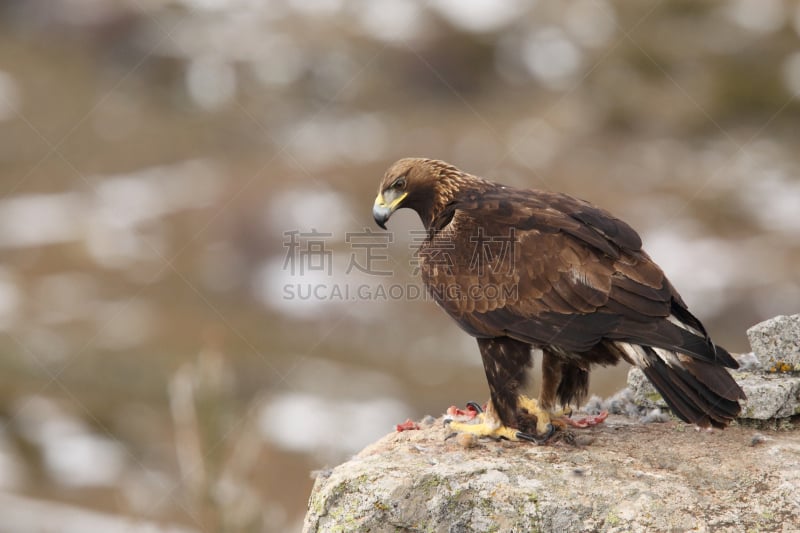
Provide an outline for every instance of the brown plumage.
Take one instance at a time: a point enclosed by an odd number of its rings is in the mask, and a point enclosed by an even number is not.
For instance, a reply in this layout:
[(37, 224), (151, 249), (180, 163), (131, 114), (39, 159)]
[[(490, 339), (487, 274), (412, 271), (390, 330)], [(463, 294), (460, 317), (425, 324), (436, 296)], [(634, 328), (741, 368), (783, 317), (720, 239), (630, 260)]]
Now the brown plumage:
[(401, 159), (388, 170), (381, 183), (372, 215), (382, 228), (393, 211), (406, 206), (417, 211), (429, 235), (419, 249), (422, 279), (434, 299), (466, 332), (477, 338), (490, 389), (491, 405), (504, 427), (523, 428), (526, 411), (520, 405), (519, 392), (531, 363), (531, 347), (543, 349), (543, 378), (538, 406), (551, 414), (557, 404), (581, 403), (588, 390), (588, 372), (593, 364), (615, 364), (622, 359), (641, 368), (680, 419), (702, 426), (725, 427), (739, 412), (744, 394), (725, 369), (739, 367), (727, 351), (715, 345), (658, 266), (642, 250), (640, 237), (630, 226), (598, 207), (564, 194), (537, 190), (519, 190), (464, 173), (446, 162), (427, 159)]

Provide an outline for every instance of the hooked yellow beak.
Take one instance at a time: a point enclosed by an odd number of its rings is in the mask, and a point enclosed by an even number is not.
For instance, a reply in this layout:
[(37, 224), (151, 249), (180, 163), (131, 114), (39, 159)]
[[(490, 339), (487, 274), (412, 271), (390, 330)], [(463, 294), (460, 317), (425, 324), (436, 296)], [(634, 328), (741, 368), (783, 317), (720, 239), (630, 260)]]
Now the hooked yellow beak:
[(373, 217), (378, 226), (386, 230), (385, 224), (393, 213), (408, 194), (407, 192), (397, 195), (395, 191), (390, 190), (386, 192), (388, 197), (384, 197), (383, 193), (379, 193), (373, 205)]

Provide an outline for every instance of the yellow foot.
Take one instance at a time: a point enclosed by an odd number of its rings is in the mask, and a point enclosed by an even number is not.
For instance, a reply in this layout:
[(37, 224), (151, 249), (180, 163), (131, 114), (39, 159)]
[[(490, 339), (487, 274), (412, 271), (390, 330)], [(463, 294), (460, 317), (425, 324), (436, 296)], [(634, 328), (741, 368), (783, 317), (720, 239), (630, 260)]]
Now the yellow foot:
[(537, 421), (537, 432), (541, 433), (552, 432), (553, 425), (563, 428), (568, 424), (560, 420), (565, 417), (569, 417), (572, 413), (572, 409), (568, 407), (552, 412), (539, 407), (537, 400), (528, 397), (524, 395), (520, 395), (518, 399), (518, 407), (525, 410), (530, 414), (536, 417)]
[(455, 432), (447, 436), (448, 439), (459, 433), (466, 433), (475, 435), (478, 437), (489, 437), (496, 440), (505, 439), (512, 441), (519, 441), (523, 440), (543, 444), (552, 436), (554, 429), (553, 425), (547, 424), (544, 430), (539, 432), (539, 435), (535, 435), (505, 426), (498, 420), (484, 412), (479, 412), (468, 422), (454, 419), (453, 415), (446, 415), (444, 423)]

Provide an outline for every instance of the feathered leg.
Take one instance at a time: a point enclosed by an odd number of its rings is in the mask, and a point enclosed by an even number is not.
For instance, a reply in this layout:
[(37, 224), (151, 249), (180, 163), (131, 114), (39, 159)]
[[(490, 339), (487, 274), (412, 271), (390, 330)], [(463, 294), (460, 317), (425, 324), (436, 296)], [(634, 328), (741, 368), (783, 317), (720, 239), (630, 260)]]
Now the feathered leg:
[(562, 375), (562, 369), (561, 362), (555, 355), (544, 349), (542, 361), (542, 381), (538, 401), (538, 408), (548, 411), (552, 411), (556, 404), (557, 391), (561, 383)]
[[(539, 433), (547, 432), (553, 424), (560, 426), (570, 425), (564, 420), (565, 416), (571, 414), (571, 410), (568, 406), (573, 398), (586, 393), (581, 389), (588, 388), (588, 373), (578, 368), (566, 363), (560, 358), (547, 350), (543, 350), (542, 371), (542, 381), (538, 401), (521, 395), (518, 406), (529, 414), (534, 416), (537, 421), (536, 428)], [(559, 402), (564, 407), (559, 410), (554, 410)]]
[(534, 428), (533, 418), (524, 411), (519, 410), (519, 390), (523, 386), (532, 362), (530, 344), (503, 337), (488, 339), (477, 339), (480, 349), (490, 391), (490, 399), (485, 412), (478, 415), (480, 422), (476, 424), (452, 421), (449, 426), (456, 431), (497, 438), (506, 438), (510, 440), (528, 440), (539, 442), (546, 440), (552, 434), (553, 428), (546, 421), (539, 430), (538, 419), (535, 425), (539, 435), (532, 434), (529, 430)]

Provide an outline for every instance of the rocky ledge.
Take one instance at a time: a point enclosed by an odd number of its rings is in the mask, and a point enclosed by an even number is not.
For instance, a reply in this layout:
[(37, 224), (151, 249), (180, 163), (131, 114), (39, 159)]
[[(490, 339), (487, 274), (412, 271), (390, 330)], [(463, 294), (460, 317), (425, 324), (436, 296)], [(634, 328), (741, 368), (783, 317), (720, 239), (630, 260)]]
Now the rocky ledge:
[(445, 439), (448, 433), (440, 419), (423, 423), (420, 430), (391, 433), (335, 469), (319, 473), (309, 503), (303, 531), (415, 531), (456, 532), (479, 531), (553, 532), (606, 531), (797, 531), (800, 527), (800, 435), (799, 431), (762, 431), (736, 426), (720, 431), (700, 431), (680, 422), (642, 424), (622, 415), (612, 415), (602, 425), (573, 432), (574, 437), (543, 446), (492, 440)]

